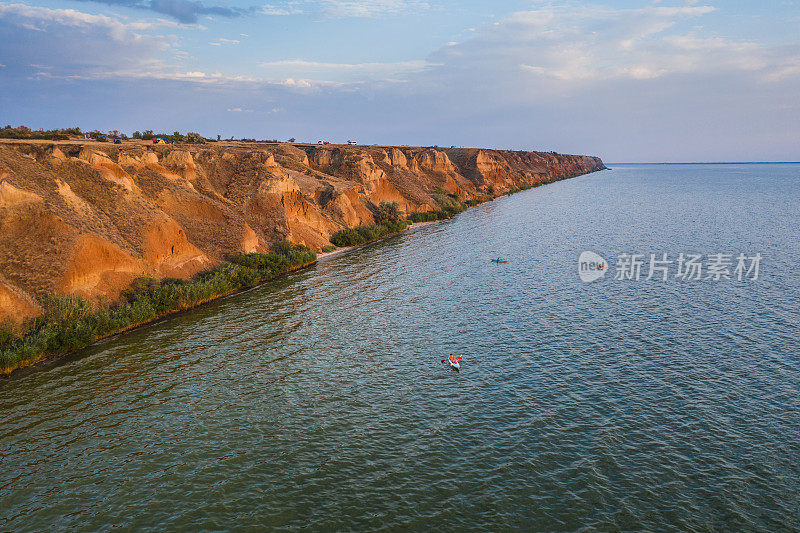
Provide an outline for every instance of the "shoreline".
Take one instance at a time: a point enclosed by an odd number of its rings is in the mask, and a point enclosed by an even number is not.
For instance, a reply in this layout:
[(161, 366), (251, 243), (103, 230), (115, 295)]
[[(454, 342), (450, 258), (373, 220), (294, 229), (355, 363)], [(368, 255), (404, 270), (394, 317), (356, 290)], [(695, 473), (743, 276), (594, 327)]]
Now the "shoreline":
[(300, 266), (289, 270), (274, 277), (252, 286), (240, 288), (203, 301), (195, 305), (168, 312), (151, 319), (105, 335), (86, 346), (60, 353), (52, 354), (46, 354), (27, 364), (19, 366), (7, 372), (0, 371), (0, 380), (20, 377), (28, 371), (35, 372), (37, 367), (43, 367), (49, 363), (54, 363), (60, 359), (67, 358), (112, 338), (157, 324), (161, 321), (198, 309), (208, 304), (256, 289), (284, 276), (301, 271), (314, 266), (320, 262), (368, 246), (412, 229), (418, 228), (438, 223), (448, 219), (414, 223), (404, 230), (387, 235), (375, 240), (356, 246), (342, 247), (327, 253), (318, 253), (315, 261)]
[(406, 228), (398, 232), (391, 233), (377, 239), (355, 246), (338, 247), (334, 250), (329, 252), (321, 252), (317, 254), (317, 262), (350, 252), (357, 249), (379, 242), (393, 236), (402, 234), (411, 230), (442, 222), (450, 219), (442, 219), (440, 220), (412, 223)]
[[(196, 309), (215, 301), (262, 286), (281, 277), (304, 269), (314, 265), (317, 261), (316, 256), (313, 261), (290, 267), (286, 270), (278, 273), (252, 285), (244, 285), (214, 296), (200, 300), (189, 305), (181, 305), (176, 308), (158, 314), (148, 319), (102, 334), (87, 344), (63, 351), (45, 352), (34, 358), (22, 362), (18, 362), (16, 366), (0, 368), (0, 380), (7, 378), (12, 378), (19, 372), (36, 366), (47, 361), (53, 361), (76, 353), (95, 345), (103, 340), (151, 325), (159, 321), (175, 315)], [(25, 335), (19, 339), (26, 339)]]
[(63, 352), (46, 353), (30, 361), (18, 365), (10, 369), (4, 368), (0, 370), (0, 382), (4, 379), (13, 379), (28, 369), (32, 369), (44, 364), (64, 357), (68, 357), (110, 338), (119, 335), (148, 326), (177, 314), (193, 310), (212, 302), (262, 286), (282, 276), (308, 268), (322, 261), (327, 261), (334, 257), (348, 253), (356, 249), (367, 246), (412, 229), (424, 227), (454, 218), (458, 214), (498, 198), (515, 194), (536, 187), (597, 172), (607, 168), (594, 171), (556, 178), (532, 187), (521, 188), (469, 207), (449, 217), (431, 221), (413, 222), (407, 227), (402, 230), (356, 246), (341, 247), (329, 252), (315, 254), (315, 260), (292, 268), (275, 276), (251, 286), (241, 287), (188, 306), (165, 312), (142, 322), (102, 335), (86, 345)]

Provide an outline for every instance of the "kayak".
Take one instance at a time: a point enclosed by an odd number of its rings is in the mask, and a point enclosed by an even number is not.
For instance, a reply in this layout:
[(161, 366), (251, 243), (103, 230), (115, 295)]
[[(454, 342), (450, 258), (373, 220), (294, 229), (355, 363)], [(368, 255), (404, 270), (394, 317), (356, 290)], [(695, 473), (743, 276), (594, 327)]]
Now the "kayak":
[(454, 362), (452, 362), (448, 361), (452, 370), (456, 371), (460, 371), (460, 364), (458, 361)]
[(492, 262), (499, 263), (508, 263), (508, 261), (499, 259), (491, 259)]

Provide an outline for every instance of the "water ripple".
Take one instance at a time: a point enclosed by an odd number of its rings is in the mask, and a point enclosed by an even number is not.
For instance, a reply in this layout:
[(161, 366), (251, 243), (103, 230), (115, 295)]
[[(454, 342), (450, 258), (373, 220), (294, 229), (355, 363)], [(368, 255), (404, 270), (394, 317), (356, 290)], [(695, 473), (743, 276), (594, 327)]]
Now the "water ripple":
[[(411, 530), (800, 530), (800, 352), (797, 348), (800, 238), (800, 166), (796, 166), (628, 167), (555, 184), (491, 202), (445, 222), (416, 229), (243, 293), (96, 345), (76, 357), (0, 383), (0, 530), (220, 529)], [(768, 259), (763, 279), (751, 284), (604, 283), (587, 286), (576, 280), (574, 261), (584, 248), (606, 253), (761, 251)], [(452, 373), (440, 361), (449, 353), (464, 354), (464, 371)], [(488, 262), (497, 255), (511, 259), (505, 266)]]

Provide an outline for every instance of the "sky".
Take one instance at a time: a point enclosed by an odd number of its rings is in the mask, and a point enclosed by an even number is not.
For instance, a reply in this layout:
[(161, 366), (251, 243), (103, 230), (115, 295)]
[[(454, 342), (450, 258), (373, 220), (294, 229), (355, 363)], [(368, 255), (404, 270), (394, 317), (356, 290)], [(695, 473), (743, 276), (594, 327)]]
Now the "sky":
[(598, 155), (609, 162), (800, 161), (800, 0), (648, 0), (549, 1), (533, 0), (229, 0), (0, 0), (0, 126), (25, 124), (36, 129), (79, 126), (85, 130), (196, 131), (208, 137), (345, 141), (352, 139), (364, 144), (465, 146)]

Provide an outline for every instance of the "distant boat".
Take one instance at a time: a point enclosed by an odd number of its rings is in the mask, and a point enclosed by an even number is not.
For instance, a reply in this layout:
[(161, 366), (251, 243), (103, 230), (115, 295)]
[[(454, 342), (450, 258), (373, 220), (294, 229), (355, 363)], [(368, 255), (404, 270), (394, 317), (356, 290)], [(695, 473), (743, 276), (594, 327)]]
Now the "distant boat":
[(491, 259), (491, 262), (500, 263), (509, 263), (507, 262), (509, 261), (498, 258), (496, 259)]

